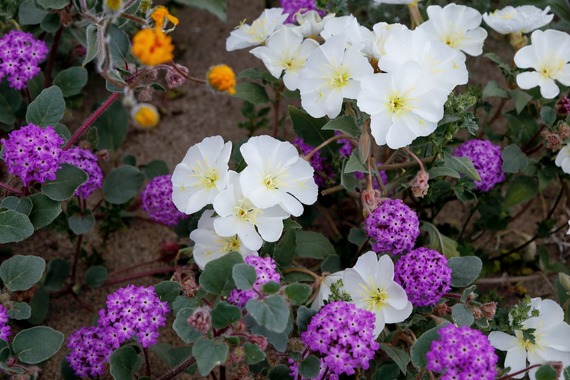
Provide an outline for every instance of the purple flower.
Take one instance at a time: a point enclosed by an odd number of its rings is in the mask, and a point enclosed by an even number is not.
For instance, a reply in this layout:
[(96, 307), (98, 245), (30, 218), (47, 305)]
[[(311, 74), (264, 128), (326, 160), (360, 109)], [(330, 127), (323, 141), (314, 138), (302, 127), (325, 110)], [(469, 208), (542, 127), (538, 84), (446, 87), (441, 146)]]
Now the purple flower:
[[(358, 308), (353, 304), (342, 301), (336, 301), (325, 305), (311, 320), (306, 331), (301, 334), (301, 340), (313, 354), (321, 359), (321, 372), (318, 379), (323, 379), (324, 374), (327, 373), (327, 379), (336, 379), (340, 374), (353, 375), (356, 369), (361, 368), (366, 371), (369, 367), (369, 362), (374, 356), (376, 351), (379, 347), (379, 343), (375, 341), (373, 332), (376, 319), (374, 313)], [(291, 375), (296, 378), (298, 371), (298, 365), (290, 361)], [(360, 329), (353, 329), (355, 323)]]
[(103, 327), (96, 326), (82, 328), (73, 332), (68, 339), (67, 346), (69, 353), (66, 358), (77, 377), (81, 378), (88, 377), (95, 377), (103, 375), (108, 360), (113, 350), (104, 340), (105, 332)]
[(251, 255), (246, 257), (244, 261), (255, 268), (257, 277), (252, 289), (246, 290), (235, 289), (231, 291), (228, 301), (240, 307), (242, 307), (251, 299), (257, 298), (260, 290), (263, 285), (271, 281), (280, 283), (280, 275), (276, 270), (276, 262), (270, 257), (263, 258), (258, 256)]
[[(385, 170), (380, 170), (379, 173), (383, 185), (386, 185), (388, 182), (388, 176)], [(379, 190), (380, 188), (377, 177), (374, 174), (372, 177), (373, 188)], [(354, 177), (359, 180), (360, 180), (364, 179), (367, 174), (360, 172), (356, 171), (358, 172), (354, 172)], [(381, 162), (377, 162), (377, 166), (379, 166), (383, 164)]]
[[(311, 157), (310, 163), (313, 168), (315, 172), (313, 176), (316, 183), (318, 187), (323, 187), (326, 183), (327, 179), (334, 178), (335, 174), (330, 164), (321, 156), (320, 151), (315, 152)], [(301, 137), (296, 137), (292, 143), (300, 150), (303, 155), (306, 155), (313, 151), (314, 147), (305, 143)]]
[(479, 190), (486, 192), (490, 190), (497, 184), (501, 182), (505, 179), (505, 174), (502, 169), (501, 148), (487, 140), (472, 139), (465, 142), (458, 147), (455, 151), (455, 156), (460, 157), (466, 157), (470, 158), (482, 181), (475, 181), (475, 190)]
[(365, 222), (365, 229), (369, 237), (373, 240), (372, 247), (375, 252), (387, 252), (393, 255), (401, 254), (405, 251), (412, 249), (420, 232), (417, 214), (399, 199), (388, 199), (383, 201), (374, 211), (367, 215)]
[[(315, 0), (281, 0), (281, 7), (283, 8), (284, 12), (289, 14), (289, 15), (285, 22), (288, 23), (296, 23), (296, 15), (299, 11), (302, 14), (310, 10), (316, 10)], [(317, 11), (321, 16), (324, 15), (324, 11)]]
[(403, 256), (395, 263), (395, 281), (404, 288), (411, 303), (415, 306), (424, 306), (435, 305), (445, 293), (450, 290), (451, 277), (452, 273), (451, 269), (447, 265), (447, 258), (437, 251), (422, 247), (412, 250)]
[(0, 339), (5, 340), (3, 341), (8, 341), (8, 339), (11, 334), (11, 330), (9, 325), (8, 322), (9, 319), (7, 311), (8, 311), (4, 306), (0, 305)]
[(141, 194), (142, 207), (153, 221), (169, 226), (175, 225), (183, 218), (187, 215), (177, 209), (172, 200), (172, 188), (171, 175), (165, 175), (161, 176), (158, 176), (152, 179)]
[(459, 378), (464, 379), (478, 379), (493, 380), (497, 374), (496, 365), (498, 358), (493, 347), (486, 336), (479, 331), (466, 326), (458, 327), (452, 324), (450, 324), (438, 330), (440, 339), (432, 341), (430, 349), (427, 354), (427, 369), (434, 372), (443, 373), (442, 379), (446, 380)]
[(12, 30), (0, 39), (0, 81), (6, 76), (10, 87), (20, 90), (27, 86), (27, 82), (39, 74), (40, 70), (38, 66), (40, 62), (44, 60), (48, 52), (48, 48), (44, 41), (35, 39), (31, 33), (27, 33), (20, 31)]
[(25, 186), (34, 181), (42, 183), (48, 180), (54, 180), (56, 171), (60, 168), (60, 158), (62, 151), (61, 146), (64, 142), (63, 138), (59, 136), (51, 126), (43, 128), (33, 124), (29, 124), (9, 133), (8, 139), (1, 139), (0, 141), (4, 146), (4, 151), (3, 158), (10, 173), (20, 178)]
[(86, 199), (96, 190), (101, 188), (103, 183), (103, 174), (101, 169), (98, 164), (97, 156), (95, 154), (88, 150), (77, 147), (72, 147), (61, 154), (60, 163), (66, 163), (71, 164), (85, 171), (88, 176), (87, 181), (77, 188), (74, 194), (82, 198)]

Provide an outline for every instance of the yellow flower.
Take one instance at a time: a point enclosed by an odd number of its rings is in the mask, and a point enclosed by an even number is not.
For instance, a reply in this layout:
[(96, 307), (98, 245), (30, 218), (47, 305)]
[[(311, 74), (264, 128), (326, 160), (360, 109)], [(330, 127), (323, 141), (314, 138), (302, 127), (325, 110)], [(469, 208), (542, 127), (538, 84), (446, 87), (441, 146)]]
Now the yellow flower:
[(235, 94), (236, 79), (235, 74), (229, 66), (223, 64), (221, 65), (217, 65), (210, 68), (207, 74), (207, 80), (209, 85), (216, 90), (222, 92), (226, 92), (231, 95)]
[(150, 66), (154, 66), (171, 61), (173, 58), (173, 53), (174, 47), (172, 44), (172, 39), (160, 30), (154, 29), (142, 29), (134, 36), (132, 48), (133, 55), (143, 64)]
[(135, 106), (131, 111), (131, 116), (136, 125), (141, 128), (145, 129), (149, 129), (153, 128), (157, 126), (160, 120), (160, 116), (156, 107), (151, 104), (145, 103), (140, 103)]
[(112, 14), (118, 13), (120, 12), (122, 8), (123, 2), (122, 0), (106, 0), (104, 3), (106, 11)]
[(166, 25), (169, 20), (176, 27), (179, 23), (179, 19), (171, 15), (166, 7), (162, 6), (157, 6), (153, 11), (150, 17), (151, 17), (155, 25), (155, 29), (159, 29), (162, 30)]

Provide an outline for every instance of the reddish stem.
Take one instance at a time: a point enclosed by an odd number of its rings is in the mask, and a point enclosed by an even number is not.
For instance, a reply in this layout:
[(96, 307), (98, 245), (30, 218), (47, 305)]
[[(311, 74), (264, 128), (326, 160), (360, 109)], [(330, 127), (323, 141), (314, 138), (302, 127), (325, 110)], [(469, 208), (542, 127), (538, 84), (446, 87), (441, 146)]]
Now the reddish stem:
[(53, 67), (59, 44), (63, 31), (63, 26), (60, 26), (56, 32), (53, 39), (51, 47), (50, 53), (46, 67), (45, 73), (44, 88), (49, 88), (52, 84), (52, 75)]
[(505, 380), (513, 378), (518, 375), (521, 374), (522, 374), (532, 369), (539, 367), (540, 367), (544, 364), (535, 364), (524, 369), (502, 377), (497, 380)]
[(22, 191), (16, 189), (6, 184), (0, 182), (0, 188), (2, 188), (8, 191), (16, 194), (21, 196), (24, 195)]

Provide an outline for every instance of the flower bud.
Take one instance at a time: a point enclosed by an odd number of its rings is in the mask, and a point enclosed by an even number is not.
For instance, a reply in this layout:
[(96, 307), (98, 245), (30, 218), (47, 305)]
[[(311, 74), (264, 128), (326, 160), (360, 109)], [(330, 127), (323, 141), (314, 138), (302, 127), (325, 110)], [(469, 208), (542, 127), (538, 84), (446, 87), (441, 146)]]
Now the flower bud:
[(369, 123), (366, 123), (363, 128), (362, 133), (358, 141), (358, 150), (361, 162), (365, 163), (367, 162), (371, 152), (371, 139), (369, 127)]
[(563, 123), (562, 123), (558, 125), (558, 134), (562, 140), (565, 140), (569, 138), (570, 136), (570, 126), (567, 125), (569, 124)]
[(260, 347), (261, 351), (265, 351), (268, 345), (268, 341), (266, 337), (259, 335), (253, 335), (249, 337), (250, 342), (254, 344), (256, 344)]
[(145, 129), (151, 129), (157, 126), (160, 120), (160, 116), (157, 109), (154, 105), (147, 103), (140, 103), (135, 106), (131, 111), (131, 116), (135, 124), (139, 127)]
[(169, 67), (168, 71), (165, 78), (167, 87), (170, 89), (174, 88), (179, 87), (184, 84), (186, 80), (184, 76), (179, 73), (181, 72), (187, 75), (189, 71), (185, 66), (180, 65), (176, 64), (176, 69)]
[(553, 150), (554, 151), (559, 149), (562, 145), (562, 140), (558, 134), (549, 132), (545, 132), (543, 135), (544, 139), (545, 137), (546, 145), (547, 149)]
[(365, 216), (371, 213), (379, 206), (382, 201), (382, 199), (380, 191), (375, 189), (367, 189), (362, 192), (361, 197), (362, 206), (363, 208), (363, 212)]
[(152, 101), (153, 95), (155, 91), (154, 90), (151, 86), (144, 86), (141, 91), (138, 92), (137, 96), (137, 100), (140, 102), (148, 102)]
[(559, 273), (558, 278), (562, 287), (566, 290), (567, 294), (569, 294), (570, 296), (570, 276), (564, 273), (560, 272)]
[(211, 326), (211, 311), (209, 307), (206, 306), (196, 309), (192, 314), (187, 320), (188, 324), (192, 327), (197, 331), (201, 332), (202, 334), (206, 334), (210, 330)]
[(563, 117), (567, 116), (570, 111), (570, 99), (566, 96), (562, 96), (557, 102), (555, 106), (556, 111), (558, 115)]
[(437, 316), (441, 316), (442, 317), (446, 315), (451, 314), (452, 310), (447, 304), (443, 303), (442, 303), (438, 305), (433, 309), (433, 314)]
[(429, 174), (422, 168), (417, 174), (413, 181), (410, 183), (412, 192), (415, 197), (422, 198), (426, 195), (429, 189), (429, 183), (428, 185), (429, 178)]
[(99, 151), (95, 154), (97, 155), (99, 161), (105, 162), (109, 160), (110, 158), (110, 154), (108, 150), (106, 149), (104, 149)]
[(480, 308), (484, 318), (488, 320), (490, 320), (494, 318), (496, 312), (497, 304), (496, 302), (487, 302), (489, 303), (484, 303)]
[(177, 255), (179, 250), (180, 250), (180, 246), (177, 242), (168, 240), (167, 241), (163, 241), (160, 246), (160, 255), (163, 260), (169, 261), (173, 259)]
[(113, 19), (117, 18), (122, 11), (123, 5), (123, 1), (121, 0), (105, 0), (104, 3), (104, 7), (105, 13)]

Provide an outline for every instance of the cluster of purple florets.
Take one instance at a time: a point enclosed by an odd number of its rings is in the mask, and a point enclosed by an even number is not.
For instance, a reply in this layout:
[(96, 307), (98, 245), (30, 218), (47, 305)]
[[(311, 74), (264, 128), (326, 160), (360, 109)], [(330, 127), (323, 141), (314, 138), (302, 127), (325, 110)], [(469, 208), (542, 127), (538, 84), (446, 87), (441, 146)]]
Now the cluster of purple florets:
[(142, 206), (143, 210), (148, 214), (151, 219), (159, 223), (169, 226), (176, 225), (186, 215), (177, 209), (172, 200), (172, 188), (171, 175), (162, 175), (152, 179), (141, 194)]
[(420, 233), (419, 226), (419, 221), (416, 213), (412, 210), (400, 199), (386, 199), (372, 212), (368, 214), (365, 220), (365, 230), (369, 237), (373, 240), (372, 245), (374, 252), (387, 252), (393, 255), (400, 254), (413, 248), (416, 240)]
[(38, 75), (40, 71), (39, 63), (44, 60), (48, 52), (48, 48), (44, 41), (36, 40), (32, 34), (20, 31), (12, 30), (0, 39), (0, 80), (6, 77), (10, 87), (20, 90), (26, 87), (28, 81)]
[(244, 261), (255, 268), (257, 278), (251, 290), (244, 290), (236, 289), (232, 290), (228, 299), (232, 303), (240, 307), (242, 307), (251, 299), (257, 298), (262, 286), (271, 281), (278, 283), (280, 283), (280, 275), (276, 270), (276, 262), (270, 257), (263, 258), (255, 255), (248, 255)]
[(434, 372), (443, 373), (442, 380), (465, 379), (471, 379), (494, 380), (497, 374), (496, 365), (498, 358), (493, 347), (486, 336), (479, 331), (466, 326), (460, 327), (450, 324), (438, 330), (440, 337), (438, 340), (432, 341), (430, 349), (427, 355), (427, 369)]
[(501, 147), (493, 144), (487, 140), (472, 139), (465, 142), (458, 147), (455, 151), (455, 156), (462, 157), (466, 157), (470, 158), (482, 181), (475, 181), (475, 190), (479, 190), (486, 192), (490, 190), (497, 184), (501, 182), (505, 179), (505, 174), (502, 169)]
[(448, 262), (446, 257), (437, 251), (422, 247), (410, 251), (401, 257), (395, 264), (395, 281), (403, 287), (411, 303), (415, 306), (424, 306), (435, 305), (445, 293), (447, 293), (450, 289), (452, 271), (447, 265)]
[(156, 344), (159, 335), (158, 329), (165, 325), (169, 307), (167, 303), (160, 301), (153, 287), (149, 287), (129, 285), (116, 291), (107, 297), (107, 308), (99, 311), (98, 326), (83, 328), (73, 333), (68, 340), (68, 347), (71, 351), (67, 357), (70, 364), (77, 376), (94, 376), (101, 375), (107, 361), (112, 352), (125, 342), (131, 339), (136, 339), (144, 349)]
[[(321, 359), (321, 377), (327, 372), (327, 380), (342, 374), (351, 375), (359, 368), (365, 370), (369, 368), (369, 362), (374, 356), (376, 351), (379, 347), (379, 343), (375, 341), (374, 334), (375, 315), (368, 311), (357, 308), (354, 304), (341, 301), (327, 303), (311, 320), (306, 331), (301, 334), (301, 339), (311, 352)], [(292, 364), (291, 369), (293, 378), (297, 378), (298, 367)]]
[(0, 140), (4, 147), (4, 151), (3, 158), (5, 162), (9, 173), (14, 175), (20, 178), (25, 186), (34, 181), (42, 183), (48, 180), (54, 180), (56, 171), (60, 168), (60, 158), (62, 151), (61, 146), (64, 142), (63, 138), (56, 133), (54, 129), (50, 126), (43, 128), (33, 124), (28, 125), (9, 133), (8, 138)]
[[(332, 168), (322, 156), (320, 151), (318, 151), (312, 155), (310, 160), (310, 164), (313, 168), (315, 172), (313, 177), (317, 186), (322, 187), (326, 182), (330, 178), (334, 178), (335, 174)], [(315, 149), (311, 146), (309, 144), (305, 143), (303, 139), (298, 137), (293, 140), (293, 144), (300, 150), (303, 155), (307, 155)]]
[(83, 149), (76, 146), (62, 152), (60, 163), (66, 163), (71, 164), (83, 170), (88, 176), (87, 182), (85, 182), (75, 190), (75, 195), (85, 199), (89, 197), (94, 191), (101, 188), (103, 183), (103, 174), (101, 169), (98, 164), (97, 156), (89, 150)]
[(3, 341), (8, 341), (8, 339), (11, 334), (11, 330), (9, 325), (8, 322), (9, 319), (7, 311), (9, 311), (2, 305), (0, 305), (0, 339), (5, 340)]
[[(287, 17), (286, 23), (296, 23), (296, 14), (299, 12), (304, 13), (310, 10), (316, 10), (315, 0), (281, 0), (281, 7), (283, 8), (284, 12), (289, 14), (288, 19)], [(323, 14), (325, 13), (319, 10), (319, 14)]]

